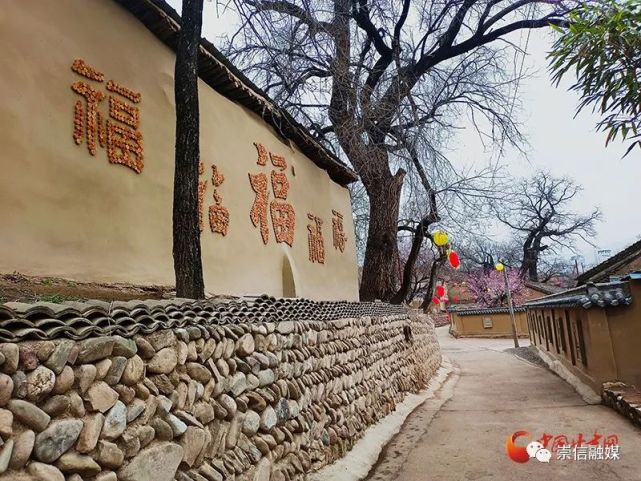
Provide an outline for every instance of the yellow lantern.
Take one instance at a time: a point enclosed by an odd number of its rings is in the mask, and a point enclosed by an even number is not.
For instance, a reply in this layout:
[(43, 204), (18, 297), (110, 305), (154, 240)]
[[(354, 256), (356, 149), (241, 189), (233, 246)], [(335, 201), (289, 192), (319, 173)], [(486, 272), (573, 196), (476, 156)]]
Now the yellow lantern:
[(432, 238), (434, 242), (434, 244), (440, 247), (440, 246), (444, 246), (448, 244), (448, 237), (447, 233), (441, 230), (437, 230), (432, 233)]
[(501, 263), (496, 263), (495, 265), (495, 269), (500, 272), (504, 270), (504, 265)]

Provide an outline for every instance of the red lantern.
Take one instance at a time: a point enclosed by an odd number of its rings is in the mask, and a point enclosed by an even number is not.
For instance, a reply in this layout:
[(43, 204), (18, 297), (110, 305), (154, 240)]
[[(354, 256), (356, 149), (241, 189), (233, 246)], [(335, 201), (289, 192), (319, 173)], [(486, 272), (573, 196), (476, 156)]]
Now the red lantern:
[(460, 259), (458, 255), (455, 251), (451, 251), (449, 254), (449, 261), (452, 267), (456, 269), (460, 268)]
[(438, 297), (434, 296), (432, 300), (432, 302), (436, 305), (440, 305), (440, 299)]
[(445, 290), (443, 286), (441, 285), (440, 285), (436, 287), (436, 293), (437, 297), (441, 298), (442, 297), (445, 295)]

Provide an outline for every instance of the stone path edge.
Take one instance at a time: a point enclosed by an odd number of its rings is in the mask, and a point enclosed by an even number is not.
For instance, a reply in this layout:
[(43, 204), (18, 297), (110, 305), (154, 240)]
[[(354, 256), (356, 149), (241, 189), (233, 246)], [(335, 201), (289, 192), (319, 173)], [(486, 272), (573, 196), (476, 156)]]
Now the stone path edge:
[[(375, 467), (386, 447), (400, 431), (408, 418), (413, 412), (427, 401), (435, 397), (444, 387), (447, 382), (452, 380), (452, 373), (456, 378), (453, 383), (454, 385), (458, 379), (458, 370), (447, 357), (443, 355), (441, 365), (430, 381), (427, 388), (417, 394), (409, 393), (402, 402), (398, 404), (395, 410), (376, 424), (369, 427), (363, 436), (343, 458), (308, 475), (308, 481), (360, 481), (366, 478), (371, 470)], [(441, 406), (452, 396), (453, 389), (446, 397), (441, 400)]]

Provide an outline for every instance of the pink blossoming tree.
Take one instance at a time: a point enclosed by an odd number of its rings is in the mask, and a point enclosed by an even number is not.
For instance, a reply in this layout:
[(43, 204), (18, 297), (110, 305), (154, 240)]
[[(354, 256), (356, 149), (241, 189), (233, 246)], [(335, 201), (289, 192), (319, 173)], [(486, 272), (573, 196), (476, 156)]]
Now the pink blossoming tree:
[[(508, 305), (503, 273), (495, 270), (485, 272), (482, 270), (477, 270), (468, 274), (465, 281), (469, 289), (477, 304), (488, 307), (499, 307)], [(518, 270), (507, 270), (508, 281), (514, 305), (518, 305), (524, 300), (525, 286), (522, 279), (519, 275)]]

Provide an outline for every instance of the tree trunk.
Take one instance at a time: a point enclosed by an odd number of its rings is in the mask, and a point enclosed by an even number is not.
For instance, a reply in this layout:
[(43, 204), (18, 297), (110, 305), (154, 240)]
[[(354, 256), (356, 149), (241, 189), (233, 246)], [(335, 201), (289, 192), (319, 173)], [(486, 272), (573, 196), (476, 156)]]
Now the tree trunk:
[(183, 0), (182, 11), (182, 26), (179, 35), (175, 69), (176, 140), (173, 212), (173, 254), (177, 296), (198, 299), (204, 298), (204, 287), (198, 219), (199, 143), (198, 61), (198, 51), (200, 42), (202, 23), (203, 0)]
[(434, 295), (435, 285), (436, 279), (440, 270), (441, 265), (443, 264), (446, 256), (442, 254), (435, 258), (430, 269), (430, 276), (428, 284), (424, 298), (422, 303), (420, 307), (426, 314), (432, 301)]
[(421, 220), (415, 229), (412, 241), (412, 245), (402, 273), (401, 285), (399, 289), (390, 300), (390, 303), (395, 304), (400, 304), (406, 301), (410, 293), (412, 276), (414, 269), (417, 260), (423, 243), (425, 228), (423, 220)]
[(523, 254), (523, 258), (520, 270), (520, 274), (522, 278), (537, 282), (538, 280), (538, 260), (540, 252), (535, 245), (530, 247), (524, 248)]
[(397, 231), (401, 192), (405, 172), (401, 170), (395, 176), (381, 176), (375, 181), (369, 183), (363, 175), (363, 179), (369, 195), (370, 207), (369, 227), (360, 290), (360, 301), (372, 301), (376, 299), (388, 301), (392, 298), (396, 291), (396, 283)]

